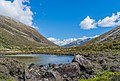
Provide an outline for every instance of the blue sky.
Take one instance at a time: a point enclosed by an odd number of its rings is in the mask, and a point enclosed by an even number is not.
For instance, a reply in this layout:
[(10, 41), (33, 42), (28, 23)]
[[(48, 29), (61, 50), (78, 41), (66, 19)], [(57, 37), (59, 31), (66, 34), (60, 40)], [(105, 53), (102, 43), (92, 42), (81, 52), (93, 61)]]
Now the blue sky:
[(33, 27), (37, 27), (36, 29), (44, 36), (53, 42), (59, 45), (60, 44), (64, 45), (65, 43), (73, 41), (79, 39), (77, 38), (82, 38), (93, 37), (97, 35), (100, 35), (112, 29), (120, 24), (120, 4), (119, 0), (0, 0), (0, 14), (3, 15), (11, 17), (25, 24)]
[(62, 39), (67, 38), (76, 38), (84, 36), (90, 36), (99, 35), (103, 33), (108, 31), (109, 30), (113, 28), (111, 27), (101, 27), (93, 29), (87, 30), (81, 29), (79, 25), (80, 22), (87, 16), (89, 16), (94, 19), (97, 20), (105, 18), (107, 16), (111, 16), (113, 12), (114, 13), (118, 13), (116, 12), (120, 11), (120, 6), (119, 0), (113, 1), (115, 0), (30, 0), (30, 5), (32, 9), (32, 11), (36, 13), (34, 16), (34, 22), (37, 27), (39, 27), (39, 31), (46, 37), (53, 37)]

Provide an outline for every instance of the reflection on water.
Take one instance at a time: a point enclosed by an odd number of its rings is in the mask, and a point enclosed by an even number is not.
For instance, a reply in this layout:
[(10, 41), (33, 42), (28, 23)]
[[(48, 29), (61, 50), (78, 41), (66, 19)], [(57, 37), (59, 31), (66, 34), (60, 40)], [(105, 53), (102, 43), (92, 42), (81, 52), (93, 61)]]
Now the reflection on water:
[(27, 64), (35, 63), (38, 64), (42, 65), (51, 64), (60, 64), (69, 63), (73, 60), (73, 56), (62, 56), (64, 55), (60, 56), (54, 55), (40, 54), (21, 54), (23, 55), (19, 54), (21, 55), (5, 55), (8, 57), (12, 58), (16, 58), (21, 61)]

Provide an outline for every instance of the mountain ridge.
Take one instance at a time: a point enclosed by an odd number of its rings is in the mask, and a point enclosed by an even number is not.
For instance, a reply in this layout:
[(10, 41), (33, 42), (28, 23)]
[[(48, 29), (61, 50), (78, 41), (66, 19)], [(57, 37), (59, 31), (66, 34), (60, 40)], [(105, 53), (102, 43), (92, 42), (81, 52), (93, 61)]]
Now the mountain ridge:
[(0, 15), (0, 50), (11, 50), (15, 49), (13, 50), (28, 49), (32, 49), (30, 50), (34, 49), (33, 50), (41, 48), (45, 48), (49, 47), (48, 48), (56, 47), (58, 46), (48, 40), (44, 37), (37, 31), (33, 28), (22, 23), (18, 21), (13, 20), (12, 18)]
[(94, 38), (91, 40), (85, 43), (80, 45), (81, 46), (76, 47), (77, 52), (78, 50), (81, 51), (97, 52), (110, 52), (115, 54), (119, 54), (120, 52), (120, 26), (118, 26), (109, 31), (95, 38)]
[[(94, 43), (96, 44), (101, 42), (105, 42), (105, 41), (115, 41), (115, 40), (119, 40), (120, 39), (120, 26), (118, 26), (112, 29), (113, 29), (99, 36), (100, 36), (93, 39), (89, 42)], [(110, 40), (110, 39), (112, 39)], [(114, 40), (114, 39), (116, 39)], [(108, 39), (109, 39), (109, 40)], [(94, 41), (95, 40), (95, 41)]]
[(75, 41), (71, 42), (68, 44), (61, 46), (66, 48), (70, 47), (79, 46), (79, 45), (84, 43), (92, 39), (93, 38), (88, 38), (84, 39), (78, 39)]
[(100, 53), (105, 54), (110, 54), (119, 55), (120, 53), (120, 26), (118, 26), (109, 31), (95, 38), (91, 39), (91, 40), (79, 45), (80, 46), (76, 46), (68, 48), (61, 49), (59, 52), (61, 51), (67, 54), (102, 54)]

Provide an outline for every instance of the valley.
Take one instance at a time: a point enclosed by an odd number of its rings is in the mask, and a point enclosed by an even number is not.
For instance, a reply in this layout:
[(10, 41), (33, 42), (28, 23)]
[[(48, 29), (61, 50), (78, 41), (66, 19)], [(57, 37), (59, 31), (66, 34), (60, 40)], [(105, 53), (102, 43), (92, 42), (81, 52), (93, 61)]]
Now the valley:
[[(76, 42), (72, 42), (73, 46), (69, 45), (68, 46), (67, 48), (63, 47), (61, 47), (55, 44), (48, 40), (43, 36), (35, 29), (24, 24), (18, 21), (16, 21), (10, 18), (11, 17), (0, 16), (0, 81), (52, 81), (97, 81), (101, 79), (102, 77), (103, 81), (119, 81), (120, 79), (120, 30), (120, 26), (114, 28), (108, 32), (97, 37), (92, 39), (86, 39), (86, 42), (80, 40), (78, 41), (82, 44), (75, 46)], [(20, 55), (26, 55), (25, 57), (21, 58)], [(31, 55), (30, 57), (27, 57), (27, 55)], [(10, 57), (13, 56), (13, 58)], [(8, 55), (7, 57), (5, 56)]]

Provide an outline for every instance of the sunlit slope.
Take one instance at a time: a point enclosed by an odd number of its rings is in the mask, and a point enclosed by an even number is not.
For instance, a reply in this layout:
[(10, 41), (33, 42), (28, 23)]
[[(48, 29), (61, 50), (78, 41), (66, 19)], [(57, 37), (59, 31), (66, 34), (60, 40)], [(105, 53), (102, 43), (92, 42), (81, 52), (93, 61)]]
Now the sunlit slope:
[(8, 17), (0, 16), (0, 50), (14, 50), (12, 49), (21, 50), (28, 49), (33, 50), (33, 49), (35, 50), (41, 48), (52, 48), (57, 47), (56, 45), (49, 41), (38, 32), (33, 28), (24, 24), (13, 19)]

